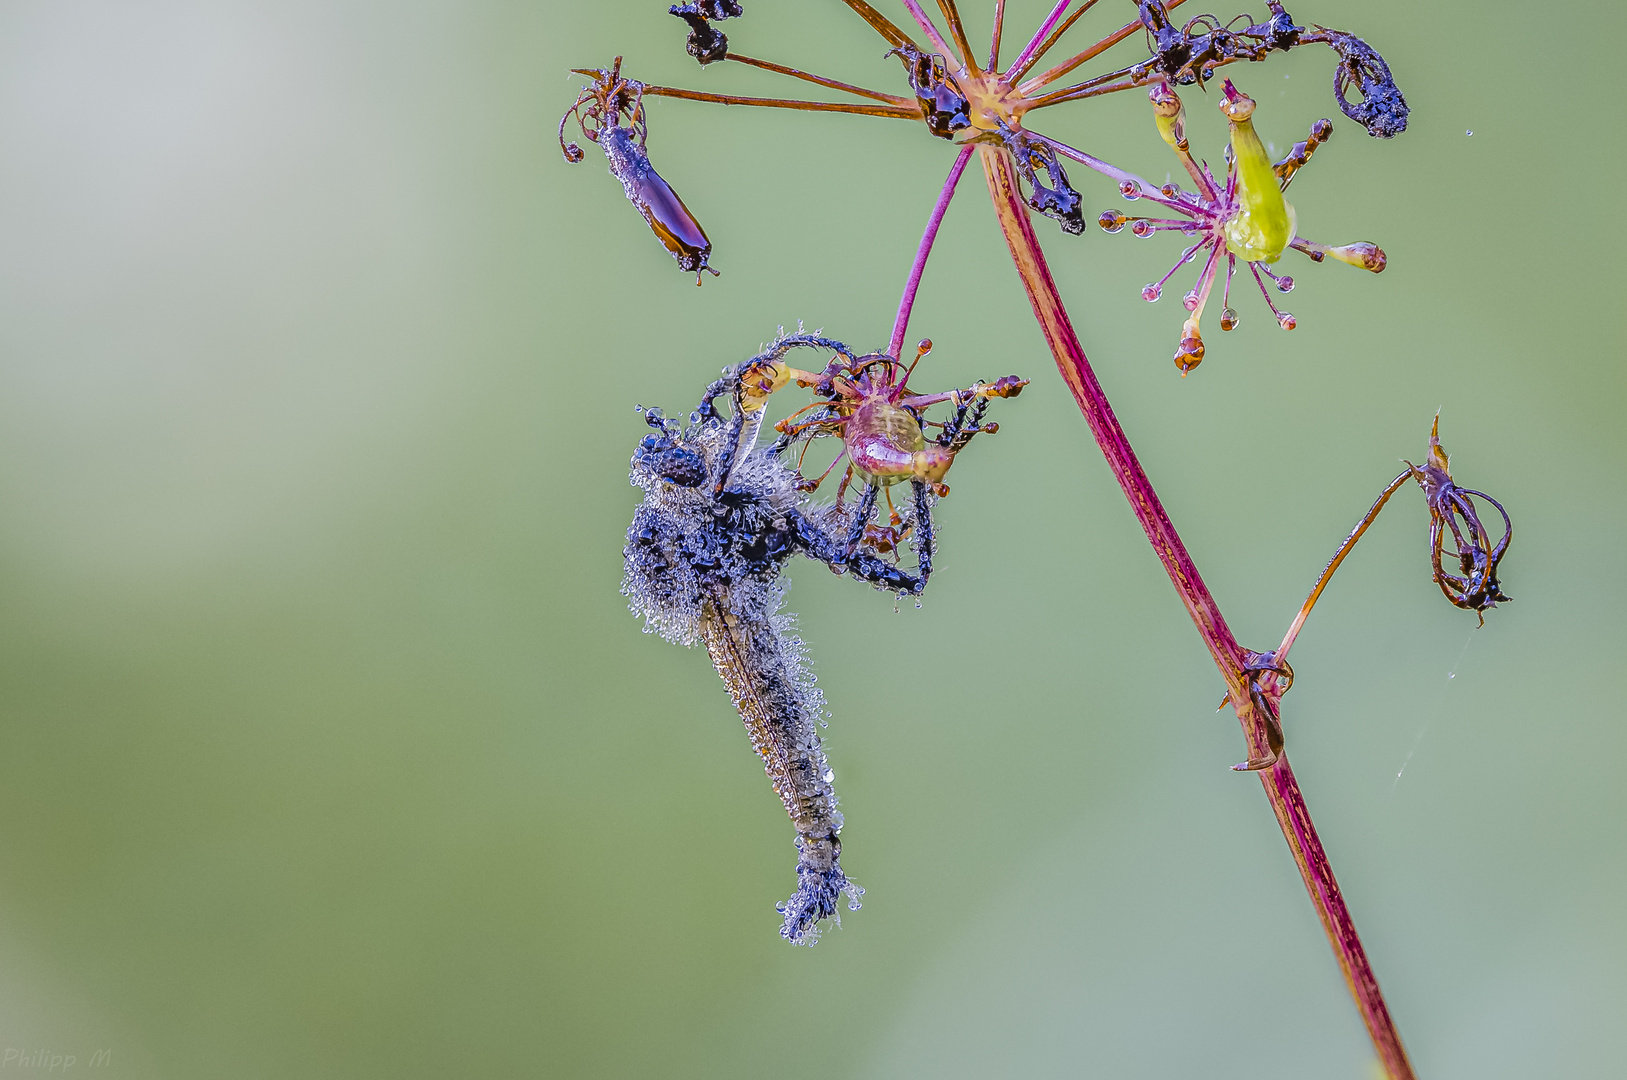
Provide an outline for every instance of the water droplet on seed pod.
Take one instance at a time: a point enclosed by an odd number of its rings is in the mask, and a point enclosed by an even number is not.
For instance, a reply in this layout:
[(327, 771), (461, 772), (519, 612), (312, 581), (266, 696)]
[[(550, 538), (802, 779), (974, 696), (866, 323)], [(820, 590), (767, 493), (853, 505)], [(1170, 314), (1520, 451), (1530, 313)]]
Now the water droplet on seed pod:
[(1235, 310), (1229, 307), (1225, 307), (1222, 311), (1219, 324), (1222, 331), (1231, 331), (1239, 324), (1239, 318)]
[(1278, 313), (1278, 319), (1280, 327), (1285, 330), (1293, 330), (1297, 325), (1297, 321), (1291, 313), (1285, 312)]
[(1161, 297), (1161, 286), (1157, 283), (1148, 283), (1142, 290), (1141, 294), (1144, 300), (1148, 302), (1155, 302)]

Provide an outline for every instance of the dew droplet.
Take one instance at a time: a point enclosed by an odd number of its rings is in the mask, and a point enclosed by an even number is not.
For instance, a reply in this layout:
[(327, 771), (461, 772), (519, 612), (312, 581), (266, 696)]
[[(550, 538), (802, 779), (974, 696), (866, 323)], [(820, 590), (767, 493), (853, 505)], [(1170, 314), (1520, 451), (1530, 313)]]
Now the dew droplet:
[(1142, 289), (1141, 294), (1144, 300), (1148, 302), (1155, 302), (1161, 297), (1161, 286), (1157, 283), (1149, 283)]
[(1235, 310), (1229, 307), (1223, 308), (1220, 318), (1220, 330), (1229, 332), (1234, 329), (1239, 323), (1239, 318)]
[(1133, 201), (1142, 197), (1142, 190), (1139, 184), (1133, 180), (1127, 180), (1120, 183), (1119, 188), (1121, 194), (1125, 199)]
[(830, 783), (834, 781), (834, 770), (828, 768), (823, 775), (823, 781), (826, 783)]
[(1105, 232), (1114, 233), (1121, 231), (1129, 219), (1115, 211), (1102, 212), (1097, 222)]
[(1285, 293), (1291, 292), (1295, 283), (1293, 277), (1286, 275), (1276, 278), (1276, 286), (1280, 292)]
[(1183, 296), (1183, 305), (1189, 312), (1197, 309), (1199, 302), (1196, 290), (1194, 289)]
[(1153, 234), (1154, 229), (1151, 223), (1143, 219), (1144, 220), (1138, 220), (1131, 226), (1131, 230), (1134, 235), (1141, 238), (1145, 238), (1149, 237)]
[(1178, 185), (1173, 183), (1167, 183), (1160, 189), (1162, 195), (1166, 198), (1171, 199), (1175, 199), (1179, 197), (1181, 193)]
[(1466, 136), (1472, 137), (1474, 133), (1471, 128), (1465, 131)]
[(1297, 321), (1291, 313), (1285, 312), (1278, 313), (1278, 322), (1282, 329), (1287, 330), (1293, 330), (1297, 325)]

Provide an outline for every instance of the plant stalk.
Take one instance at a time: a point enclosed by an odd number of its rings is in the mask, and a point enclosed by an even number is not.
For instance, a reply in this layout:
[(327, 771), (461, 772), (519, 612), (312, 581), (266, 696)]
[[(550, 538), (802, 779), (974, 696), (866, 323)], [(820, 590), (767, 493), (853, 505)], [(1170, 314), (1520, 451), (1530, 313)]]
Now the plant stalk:
[[(1072, 326), (1031, 225), (1010, 154), (1003, 147), (978, 147), (996, 214), (1046, 341), (1096, 440), (1220, 671), (1247, 741), (1250, 760), (1268, 757), (1267, 730), (1277, 719), (1263, 713), (1276, 705), (1267, 695), (1251, 693), (1253, 674), (1245, 671), (1245, 657), (1137, 459), (1093, 371)], [(1379, 1058), (1391, 1080), (1415, 1080), (1415, 1076), (1286, 756), (1259, 772), (1261, 781)]]

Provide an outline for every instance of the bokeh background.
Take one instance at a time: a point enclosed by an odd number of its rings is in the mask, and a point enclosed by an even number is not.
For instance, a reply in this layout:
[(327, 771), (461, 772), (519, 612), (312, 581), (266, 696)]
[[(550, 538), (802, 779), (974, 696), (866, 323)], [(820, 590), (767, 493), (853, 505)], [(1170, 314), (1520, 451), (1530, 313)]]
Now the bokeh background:
[[(1257, 781), (1226, 769), (1245, 752), (1217, 676), (1045, 354), (974, 169), (949, 214), (911, 329), (936, 341), (922, 385), (1024, 372), (1036, 382), (955, 467), (934, 585), (919, 609), (800, 563), (791, 594), (831, 708), (828, 744), (848, 822), (844, 859), (867, 901), (811, 951), (782, 943), (774, 906), (792, 887), (793, 836), (705, 656), (644, 635), (617, 592), (639, 402), (686, 410), (716, 371), (799, 319), (863, 348), (879, 347), (950, 149), (893, 121), (653, 102), (650, 153), (709, 230), (722, 277), (696, 290), (653, 240), (595, 154), (568, 167), (552, 136), (587, 67), (621, 54), (641, 79), (747, 93), (786, 92), (766, 72), (695, 68), (663, 3), (10, 2), (0, 9), (0, 1047), (0, 1068), (43, 1071), (56, 1054), (104, 1077), (1369, 1077), (1372, 1054)], [(1289, 256), (1299, 330), (1283, 334), (1248, 289), (1234, 299), (1243, 320), (1184, 381), (1170, 364), (1189, 270), (1156, 306), (1137, 293), (1175, 259), (1180, 241), (1039, 230), (1102, 382), (1241, 640), (1274, 644), (1324, 561), (1405, 455), (1418, 460), (1436, 408), (1460, 480), (1503, 498), (1519, 526), (1504, 578), (1515, 600), (1477, 628), (1430, 585), (1421, 499), (1404, 492), (1346, 566), (1297, 645), (1285, 723), (1296, 769), (1421, 1076), (1436, 1078), (1620, 1075), (1627, 1046), (1623, 688), (1623, 388), (1620, 301), (1622, 123), (1613, 86), (1619, 7), (1321, 2), (1292, 13), (1367, 35), (1391, 63), (1414, 109), (1411, 131), (1386, 144), (1335, 111), (1325, 49), (1234, 71), (1278, 151), (1326, 115), (1337, 132), (1292, 190), (1304, 233), (1333, 242), (1371, 238), (1391, 257), (1382, 277)], [(738, 50), (897, 90), (898, 64), (842, 4), (756, 0), (726, 29)], [(1039, 127), (1156, 180), (1173, 166), (1137, 93), (1058, 110)], [(1203, 94), (1187, 92), (1194, 146), (1216, 162), (1226, 128)], [(1076, 168), (1091, 214), (1120, 204), (1110, 183)], [(1049, 5), (1010, 0), (1011, 42)], [(1102, 31), (1132, 14), (1122, 2), (1083, 23)]]

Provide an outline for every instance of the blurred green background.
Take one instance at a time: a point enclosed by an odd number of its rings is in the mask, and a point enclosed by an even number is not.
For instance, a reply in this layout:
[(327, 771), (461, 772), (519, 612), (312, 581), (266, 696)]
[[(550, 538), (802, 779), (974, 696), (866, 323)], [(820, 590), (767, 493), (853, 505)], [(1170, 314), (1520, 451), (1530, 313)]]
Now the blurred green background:
[[(791, 594), (832, 711), (828, 743), (847, 820), (844, 860), (867, 902), (811, 951), (782, 943), (774, 906), (792, 886), (792, 833), (704, 654), (645, 636), (617, 593), (638, 403), (685, 411), (716, 372), (799, 319), (863, 348), (879, 347), (951, 148), (899, 122), (653, 102), (650, 153), (710, 232), (722, 277), (696, 290), (649, 235), (596, 154), (566, 166), (552, 128), (581, 81), (566, 70), (623, 55), (638, 78), (746, 93), (786, 92), (775, 77), (729, 64), (698, 71), (663, 0), (597, 3), (18, 2), (0, 8), (0, 1017), (0, 1072), (57, 1053), (104, 1077), (1369, 1077), (1371, 1051), (1257, 781), (1226, 769), (1245, 752), (1218, 678), (1045, 353), (974, 168), (950, 211), (911, 329), (936, 340), (922, 386), (1021, 372), (1036, 383), (955, 468), (934, 585), (918, 610), (801, 562)], [(1621, 1075), (1627, 1043), (1627, 841), (1623, 837), (1623, 403), (1618, 214), (1580, 195), (1619, 191), (1624, 142), (1613, 75), (1619, 7), (1322, 3), (1290, 11), (1367, 36), (1388, 58), (1414, 109), (1411, 131), (1381, 144), (1336, 112), (1325, 49), (1234, 71), (1278, 151), (1326, 114), (1337, 133), (1292, 191), (1307, 236), (1381, 242), (1391, 262), (1382, 277), (1289, 256), (1299, 330), (1282, 334), (1250, 289), (1233, 300), (1243, 320), (1184, 381), (1171, 364), (1188, 270), (1156, 306), (1137, 297), (1177, 256), (1180, 241), (1039, 230), (1101, 379), (1233, 627), (1254, 648), (1274, 644), (1324, 561), (1405, 455), (1419, 460), (1435, 409), (1459, 479), (1501, 497), (1519, 528), (1504, 574), (1513, 602), (1477, 629), (1430, 585), (1421, 499), (1406, 491), (1337, 578), (1298, 644), (1284, 722), (1309, 802), (1420, 1074), (1433, 1079)], [(837, 0), (751, 0), (727, 31), (738, 50), (899, 91), (898, 63)], [(1034, 126), (1157, 180), (1173, 165), (1137, 93), (1060, 109)], [(1225, 129), (1209, 98), (1186, 93), (1194, 148), (1218, 162)], [(1108, 181), (1074, 168), (1091, 214), (1122, 204)], [(1039, 22), (1045, 0), (1010, 0), (1011, 43)], [(1086, 19), (1080, 40), (1132, 14), (1122, 2)]]

